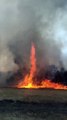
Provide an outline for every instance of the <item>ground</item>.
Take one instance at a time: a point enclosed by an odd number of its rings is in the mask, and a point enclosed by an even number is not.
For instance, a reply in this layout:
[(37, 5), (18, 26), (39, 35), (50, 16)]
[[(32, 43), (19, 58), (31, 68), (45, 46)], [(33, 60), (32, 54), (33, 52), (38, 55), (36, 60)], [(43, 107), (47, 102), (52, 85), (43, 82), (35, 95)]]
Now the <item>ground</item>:
[(1, 90), (0, 88), (0, 120), (67, 120), (67, 91), (61, 90), (57, 90), (41, 89), (43, 90), (39, 89), (38, 90), (28, 89), (21, 89), (17, 90), (19, 89), (2, 88)]

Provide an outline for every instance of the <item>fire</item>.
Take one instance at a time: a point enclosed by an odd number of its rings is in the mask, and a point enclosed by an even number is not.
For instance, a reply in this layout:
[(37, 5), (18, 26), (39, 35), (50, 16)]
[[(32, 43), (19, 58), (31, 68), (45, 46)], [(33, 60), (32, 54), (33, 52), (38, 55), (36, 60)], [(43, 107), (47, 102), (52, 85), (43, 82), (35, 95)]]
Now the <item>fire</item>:
[(67, 86), (65, 86), (61, 84), (52, 82), (53, 81), (47, 80), (41, 80), (43, 81), (39, 84), (41, 85), (37, 85), (37, 83), (33, 83), (34, 79), (34, 76), (36, 72), (36, 59), (35, 54), (36, 56), (35, 51), (35, 47), (33, 43), (32, 44), (31, 53), (30, 60), (31, 62), (30, 73), (26, 75), (24, 79), (22, 80), (21, 81), (17, 86), (17, 88), (32, 88), (36, 89), (41, 88), (48, 88), (59, 89), (63, 89), (67, 90)]
[(27, 74), (24, 79), (24, 80), (19, 83), (17, 87), (20, 88), (35, 88), (33, 84), (33, 78), (36, 71), (36, 63), (35, 50), (34, 44), (32, 44), (31, 53), (30, 59), (31, 63), (31, 65), (30, 74)]

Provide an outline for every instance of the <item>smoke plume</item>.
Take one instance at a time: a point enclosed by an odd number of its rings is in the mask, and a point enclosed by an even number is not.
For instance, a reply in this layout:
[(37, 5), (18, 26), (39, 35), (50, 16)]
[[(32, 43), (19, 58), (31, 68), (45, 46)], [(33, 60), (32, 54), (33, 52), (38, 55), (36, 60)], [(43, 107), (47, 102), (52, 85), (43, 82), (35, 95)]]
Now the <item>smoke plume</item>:
[[(6, 79), (13, 73), (15, 73), (19, 68), (19, 66), (17, 62), (15, 62), (15, 59), (18, 59), (19, 62), (22, 67), (23, 67), (25, 64), (28, 68), (30, 63), (29, 59), (30, 51), (32, 41), (34, 42), (36, 49), (37, 65), (37, 66), (41, 68), (49, 65), (56, 65), (58, 68), (63, 67), (67, 70), (67, 28), (67, 1), (65, 0), (23, 0), (0, 0), (0, 73), (4, 74), (2, 75), (6, 74), (7, 77), (1, 77), (0, 82), (5, 81), (6, 84)], [(9, 73), (10, 71), (11, 73), (10, 75)]]

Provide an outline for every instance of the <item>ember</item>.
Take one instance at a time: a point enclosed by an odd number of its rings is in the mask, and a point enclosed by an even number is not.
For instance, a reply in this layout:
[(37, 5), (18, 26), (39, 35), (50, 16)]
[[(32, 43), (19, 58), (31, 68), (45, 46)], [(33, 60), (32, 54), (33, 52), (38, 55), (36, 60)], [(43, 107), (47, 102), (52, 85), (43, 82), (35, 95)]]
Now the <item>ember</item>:
[(35, 82), (34, 84), (34, 76), (36, 72), (37, 68), (36, 70), (36, 62), (35, 51), (35, 47), (33, 43), (32, 44), (31, 53), (30, 60), (31, 62), (30, 73), (26, 75), (24, 79), (20, 81), (22, 82), (19, 82), (19, 85), (18, 83), (17, 88), (32, 88), (36, 89), (41, 88), (48, 88), (59, 89), (63, 89), (67, 90), (67, 86), (63, 85), (59, 83), (55, 83), (50, 80), (41, 80), (41, 83), (39, 85)]

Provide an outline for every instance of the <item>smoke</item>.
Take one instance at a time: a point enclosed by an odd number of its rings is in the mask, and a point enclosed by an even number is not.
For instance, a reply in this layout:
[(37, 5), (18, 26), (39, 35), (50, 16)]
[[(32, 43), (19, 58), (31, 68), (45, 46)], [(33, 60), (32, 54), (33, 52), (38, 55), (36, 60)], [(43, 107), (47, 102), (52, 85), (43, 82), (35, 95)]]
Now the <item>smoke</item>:
[[(67, 18), (67, 1), (65, 0), (42, 0), (0, 0), (0, 72), (8, 74), (6, 75), (8, 78), (9, 74), (7, 73), (11, 72), (12, 73), (16, 72), (19, 68), (19, 66), (15, 61), (16, 58), (21, 60), (19, 60), (22, 66), (27, 65), (28, 68), (30, 63), (29, 59), (31, 43), (33, 41), (35, 44), (36, 49), (37, 65), (40, 67), (42, 67), (46, 65), (51, 65), (53, 64), (57, 66), (58, 67), (60, 67), (60, 62), (61, 62), (63, 66), (67, 71), (67, 54), (66, 56), (67, 50), (67, 45), (66, 47), (67, 41)], [(0, 79), (0, 81), (4, 81), (2, 80), (4, 79)], [(6, 80), (6, 78), (4, 78), (5, 82)]]
[(46, 4), (45, 5), (41, 10), (40, 15), (41, 16), (38, 23), (37, 27), (39, 32), (40, 32), (41, 38), (43, 42), (43, 46), (45, 50), (44, 49), (45, 53), (45, 60), (47, 60), (49, 65), (53, 64), (57, 66), (58, 67), (62, 67), (60, 63), (62, 63), (63, 66), (66, 70), (67, 68), (67, 54), (66, 56), (67, 48), (67, 24), (66, 20), (67, 22), (67, 13), (66, 15), (67, 11), (66, 13), (67, 9), (67, 5), (65, 1), (64, 2), (62, 1), (64, 0), (60, 1), (55, 0), (57, 1), (50, 0), (49, 2), (49, 0), (46, 2), (42, 4)]

